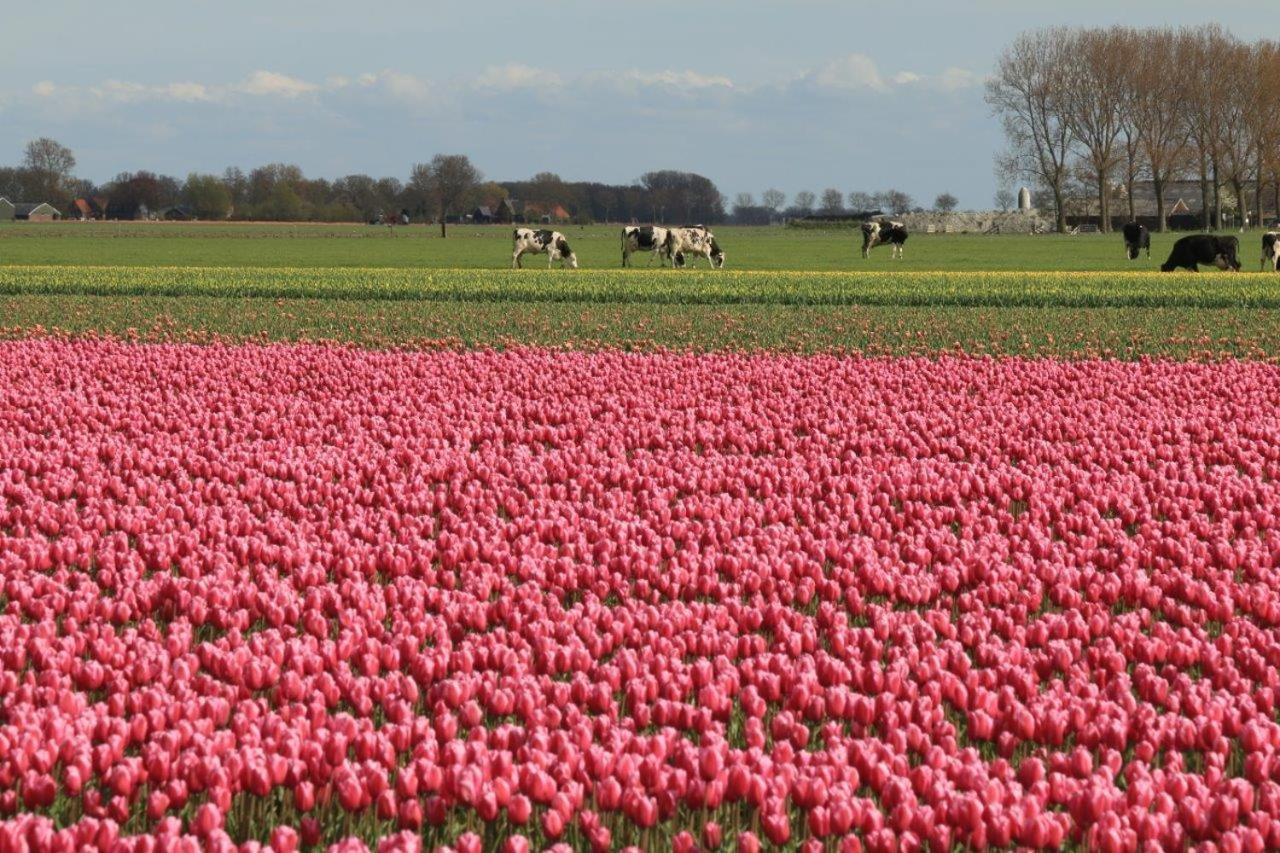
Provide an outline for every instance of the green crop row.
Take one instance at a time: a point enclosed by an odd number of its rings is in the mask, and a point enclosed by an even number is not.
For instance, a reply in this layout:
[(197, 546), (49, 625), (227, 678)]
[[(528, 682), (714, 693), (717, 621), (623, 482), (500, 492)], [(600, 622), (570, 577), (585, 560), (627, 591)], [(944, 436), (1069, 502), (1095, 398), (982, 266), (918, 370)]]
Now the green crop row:
[(114, 267), (0, 266), (0, 295), (196, 296), (362, 300), (701, 305), (887, 306), (1280, 308), (1280, 278), (1255, 274), (1116, 272), (881, 272), (598, 270), (425, 270), (364, 268)]

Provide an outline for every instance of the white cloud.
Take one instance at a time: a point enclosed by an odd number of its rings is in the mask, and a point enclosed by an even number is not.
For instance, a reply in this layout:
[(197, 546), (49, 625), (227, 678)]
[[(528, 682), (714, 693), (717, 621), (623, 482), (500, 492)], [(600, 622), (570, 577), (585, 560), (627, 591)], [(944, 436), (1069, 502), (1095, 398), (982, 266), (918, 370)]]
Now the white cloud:
[(59, 87), (50, 81), (39, 81), (32, 88), (33, 93), (40, 97), (53, 97), (58, 93)]
[(563, 79), (554, 72), (516, 63), (485, 68), (472, 84), (477, 88), (486, 90), (507, 91), (543, 87), (559, 87), (563, 85)]
[(198, 102), (214, 100), (218, 95), (214, 90), (202, 84), (191, 82), (178, 82), (160, 85), (149, 85), (113, 80), (107, 80), (101, 85), (87, 89), (88, 93), (93, 99), (117, 102), (133, 102), (147, 100), (154, 100), (184, 102)]
[(982, 81), (980, 75), (966, 69), (951, 67), (936, 75), (924, 74), (909, 70), (901, 70), (887, 77), (881, 73), (874, 60), (864, 54), (855, 53), (836, 59), (802, 76), (800, 80), (821, 89), (840, 91), (860, 91), (888, 92), (897, 87), (914, 87), (945, 92), (953, 92), (979, 85)]
[(945, 70), (937, 79), (937, 86), (945, 91), (953, 91), (979, 85), (984, 81), (980, 75), (966, 69), (953, 67)]
[(427, 100), (431, 94), (431, 87), (429, 82), (413, 75), (392, 70), (385, 70), (374, 76), (373, 82), (364, 85), (377, 85), (394, 98), (410, 102), (421, 102)]
[(253, 72), (246, 80), (234, 88), (238, 91), (255, 96), (276, 96), (288, 98), (294, 98), (314, 92), (319, 88), (316, 84), (305, 81), (280, 73), (263, 70)]
[(736, 91), (733, 82), (729, 77), (721, 75), (708, 75), (689, 70), (642, 71), (637, 68), (618, 72), (598, 71), (585, 74), (573, 82), (581, 87), (614, 91), (629, 95), (637, 95), (650, 90), (660, 90), (665, 93), (687, 97), (726, 94)]
[(873, 60), (864, 54), (853, 53), (830, 62), (809, 73), (808, 78), (817, 86), (824, 89), (851, 90), (869, 89), (876, 91), (885, 91), (888, 87)]

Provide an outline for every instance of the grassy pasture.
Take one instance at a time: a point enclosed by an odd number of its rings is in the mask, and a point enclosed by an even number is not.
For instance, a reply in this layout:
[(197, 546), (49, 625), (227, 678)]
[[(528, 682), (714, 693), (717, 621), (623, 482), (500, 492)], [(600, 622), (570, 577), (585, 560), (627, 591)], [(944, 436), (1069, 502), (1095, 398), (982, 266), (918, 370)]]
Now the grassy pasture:
[[(0, 223), (0, 265), (26, 264), (45, 265), (310, 267), (435, 268), (507, 268), (511, 266), (511, 226), (473, 226), (452, 228), (450, 238), (441, 240), (437, 229), (420, 225), (392, 228), (356, 224), (204, 223), (27, 223)], [(729, 270), (1016, 270), (1107, 271), (1156, 269), (1179, 234), (1153, 234), (1152, 258), (1130, 263), (1124, 258), (1121, 235), (911, 235), (902, 261), (891, 261), (887, 247), (875, 250), (868, 261), (860, 257), (860, 236), (852, 231), (820, 231), (783, 228), (718, 226), (715, 231), (727, 253)], [(618, 268), (621, 261), (618, 225), (562, 227), (584, 268)], [(1258, 232), (1242, 235), (1242, 257), (1246, 270), (1256, 269)], [(546, 268), (546, 256), (526, 256), (526, 267)]]
[[(855, 233), (771, 228), (716, 228), (730, 259), (726, 271), (644, 269), (621, 271), (617, 226), (566, 227), (584, 270), (546, 272), (544, 257), (527, 257), (526, 271), (509, 272), (510, 230), (507, 226), (455, 228), (446, 241), (433, 229), (330, 224), (152, 223), (0, 223), (0, 338), (33, 334), (106, 335), (153, 340), (327, 340), (370, 346), (543, 346), (818, 351), (912, 354), (952, 351), (1022, 355), (1280, 359), (1280, 288), (1274, 276), (1154, 273), (1176, 235), (1153, 235), (1153, 258), (1127, 263), (1119, 235), (1043, 236), (912, 235), (904, 261), (892, 261), (883, 247), (864, 262)], [(1257, 233), (1242, 238), (1244, 267), (1255, 270)]]

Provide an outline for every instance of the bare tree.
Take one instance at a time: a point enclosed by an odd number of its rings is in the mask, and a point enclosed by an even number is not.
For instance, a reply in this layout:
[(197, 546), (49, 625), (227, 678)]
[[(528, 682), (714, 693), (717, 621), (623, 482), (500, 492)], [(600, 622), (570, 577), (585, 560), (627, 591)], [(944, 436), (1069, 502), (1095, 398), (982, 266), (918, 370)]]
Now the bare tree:
[(842, 192), (833, 188), (829, 188), (823, 191), (821, 199), (821, 209), (823, 213), (830, 214), (840, 213), (843, 209), (844, 196)]
[(1132, 80), (1124, 107), (1126, 133), (1136, 137), (1146, 173), (1151, 179), (1155, 201), (1159, 232), (1168, 230), (1164, 196), (1167, 182), (1185, 168), (1188, 139), (1188, 126), (1183, 116), (1186, 82), (1183, 74), (1170, 73), (1170, 69), (1179, 67), (1179, 37), (1170, 29), (1144, 32), (1140, 46), (1133, 56)]
[(1251, 130), (1251, 115), (1260, 100), (1274, 98), (1274, 92), (1261, 93), (1258, 87), (1259, 80), (1253, 69), (1254, 52), (1250, 46), (1233, 40), (1217, 45), (1220, 51), (1218, 71), (1233, 83), (1233, 90), (1223, 106), (1224, 122), (1218, 129), (1219, 179), (1231, 188), (1242, 231), (1245, 227), (1249, 212), (1249, 201), (1246, 195), (1246, 185), (1255, 179), (1257, 162), (1254, 136)]
[(764, 191), (762, 195), (762, 205), (776, 214), (784, 206), (786, 199), (785, 193), (775, 188), (771, 188)]
[(807, 190), (796, 193), (793, 202), (796, 209), (802, 213), (807, 214), (813, 211), (815, 203), (815, 194)]
[(1069, 30), (1060, 27), (1021, 34), (998, 58), (994, 75), (986, 83), (986, 101), (1002, 122), (1010, 146), (999, 164), (1002, 170), (1039, 182), (1048, 188), (1054, 200), (1057, 230), (1065, 232), (1064, 191), (1071, 148), (1074, 140), (1071, 124), (1065, 116), (1063, 71)]
[[(1131, 58), (1122, 72), (1122, 84), (1120, 88), (1119, 123), (1120, 165), (1128, 216), (1126, 221), (1132, 222), (1137, 220), (1135, 192), (1136, 184), (1145, 171), (1142, 153), (1142, 132), (1135, 105), (1140, 95), (1133, 83), (1135, 71)], [(1135, 51), (1140, 52), (1145, 46), (1148, 34), (1126, 29), (1120, 36), (1124, 50), (1132, 56)]]
[(1248, 117), (1250, 134), (1256, 160), (1256, 182), (1255, 202), (1259, 223), (1263, 222), (1263, 194), (1264, 182), (1270, 183), (1273, 191), (1273, 211), (1280, 217), (1280, 100), (1271, 95), (1280, 89), (1280, 42), (1264, 40), (1255, 45), (1252, 62), (1257, 79), (1253, 88), (1254, 96)]
[(948, 213), (954, 210), (958, 205), (958, 199), (952, 194), (948, 192), (944, 192), (936, 197), (934, 204), (934, 209), (940, 212)]
[(411, 170), (410, 186), (419, 193), (423, 200), (438, 211), (442, 239), (447, 236), (446, 221), (450, 214), (460, 214), (469, 197), (482, 179), (482, 175), (471, 163), (466, 155), (449, 155), (437, 154), (429, 164), (415, 164)]
[(756, 206), (754, 196), (748, 192), (743, 192), (736, 195), (733, 204), (734, 208), (751, 208)]
[(1016, 202), (1016, 197), (1013, 191), (1006, 187), (1001, 187), (995, 194), (993, 200), (997, 209), (1004, 212), (1010, 211)]
[(1108, 30), (1084, 30), (1070, 34), (1063, 68), (1066, 74), (1064, 94), (1065, 117), (1096, 188), (1101, 231), (1110, 232), (1110, 182), (1118, 162), (1117, 140), (1121, 131), (1121, 110), (1126, 84), (1126, 46), (1129, 40), (1127, 32), (1119, 27)]
[(1181, 31), (1178, 40), (1178, 68), (1188, 76), (1185, 97), (1180, 107), (1185, 118), (1193, 165), (1198, 169), (1202, 200), (1202, 227), (1206, 230), (1215, 227), (1221, 220), (1219, 202), (1220, 124), (1224, 119), (1225, 99), (1223, 94), (1233, 82), (1226, 79), (1218, 65), (1225, 52), (1225, 47), (1232, 39), (1219, 25), (1211, 24)]

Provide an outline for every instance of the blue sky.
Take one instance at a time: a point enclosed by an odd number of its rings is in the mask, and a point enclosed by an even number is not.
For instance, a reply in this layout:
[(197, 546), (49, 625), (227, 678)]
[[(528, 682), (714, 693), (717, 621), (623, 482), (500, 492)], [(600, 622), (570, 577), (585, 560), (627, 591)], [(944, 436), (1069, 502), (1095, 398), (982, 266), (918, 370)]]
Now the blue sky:
[(50, 135), (75, 150), (81, 175), (99, 181), (142, 167), (176, 175), (277, 161), (297, 162), (310, 176), (334, 177), (358, 172), (406, 177), (411, 164), (439, 152), (466, 152), (489, 179), (518, 179), (551, 170), (570, 180), (628, 182), (650, 169), (679, 168), (706, 174), (728, 195), (776, 187), (786, 192), (901, 188), (924, 204), (946, 189), (966, 207), (987, 207), (996, 188), (990, 163), (1002, 137), (982, 98), (982, 84), (999, 49), (1021, 30), (1046, 25), (1182, 25), (1213, 19), (1249, 39), (1260, 21), (1258, 0), (1013, 2), (1009, 0), (858, 2), (740, 0), (473, 2), (184, 2), (140, 0), (110, 4), (95, 2), (9, 3), (0, 15), (0, 163), (15, 163), (27, 139)]

